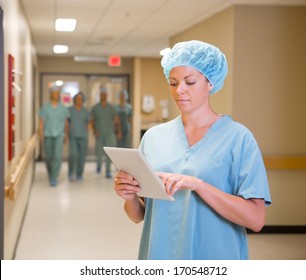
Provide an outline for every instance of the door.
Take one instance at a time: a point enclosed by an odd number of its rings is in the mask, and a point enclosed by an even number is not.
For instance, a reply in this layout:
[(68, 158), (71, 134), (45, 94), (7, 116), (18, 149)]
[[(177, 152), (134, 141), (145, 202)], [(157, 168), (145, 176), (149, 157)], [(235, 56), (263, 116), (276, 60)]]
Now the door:
[[(90, 108), (91, 108), (100, 101), (100, 96), (99, 89), (101, 86), (106, 88), (108, 93), (108, 102), (114, 104), (118, 103), (117, 93), (122, 89), (126, 89), (129, 93), (129, 79), (127, 75), (120, 75), (116, 76), (106, 75), (100, 76), (102, 75), (90, 75), (88, 81), (88, 94), (89, 92), (88, 101)], [(95, 160), (95, 141), (93, 133), (90, 133), (89, 137), (88, 152), (88, 159)], [(131, 98), (130, 94), (128, 98)]]
[[(121, 89), (125, 89), (129, 92), (129, 75), (95, 75), (77, 74), (73, 75), (65, 74), (43, 74), (41, 82), (42, 101), (41, 106), (49, 100), (48, 84), (62, 81), (62, 89), (61, 100), (64, 105), (68, 107), (73, 105), (73, 97), (78, 91), (82, 91), (86, 98), (84, 105), (88, 110), (91, 110), (92, 106), (99, 102), (99, 90), (100, 86), (106, 87), (108, 91), (108, 101), (114, 104), (118, 103), (117, 94)], [(95, 160), (95, 138), (91, 130), (89, 133), (88, 145), (87, 160)], [(65, 145), (63, 154), (63, 158), (67, 160), (68, 154), (68, 145)], [(42, 147), (40, 147), (40, 158), (43, 158), (44, 153)], [(128, 102), (130, 102), (131, 96), (130, 94)]]

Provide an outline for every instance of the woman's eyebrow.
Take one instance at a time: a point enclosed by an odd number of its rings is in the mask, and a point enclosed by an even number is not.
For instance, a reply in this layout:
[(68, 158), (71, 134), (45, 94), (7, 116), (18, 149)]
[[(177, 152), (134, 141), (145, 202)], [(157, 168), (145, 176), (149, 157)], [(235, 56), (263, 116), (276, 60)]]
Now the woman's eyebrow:
[[(187, 79), (189, 77), (197, 77), (191, 74), (184, 77), (184, 79)], [(169, 80), (175, 80), (176, 82), (177, 79), (173, 77), (169, 77)]]

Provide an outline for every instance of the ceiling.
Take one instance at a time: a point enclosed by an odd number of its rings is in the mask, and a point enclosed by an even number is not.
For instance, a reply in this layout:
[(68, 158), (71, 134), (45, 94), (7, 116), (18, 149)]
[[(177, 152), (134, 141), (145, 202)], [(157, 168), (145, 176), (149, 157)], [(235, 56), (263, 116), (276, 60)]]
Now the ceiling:
[[(306, 5), (306, 0), (43, 0), (20, 0), (29, 23), (33, 39), (38, 55), (53, 55), (53, 45), (58, 44), (69, 45), (68, 56), (84, 56), (97, 57), (113, 55), (119, 55), (123, 57), (158, 57), (160, 50), (168, 46), (168, 41), (170, 37), (203, 20), (225, 9), (234, 4), (285, 5)], [(75, 18), (77, 22), (76, 30), (72, 32), (56, 32), (54, 28), (56, 18)]]

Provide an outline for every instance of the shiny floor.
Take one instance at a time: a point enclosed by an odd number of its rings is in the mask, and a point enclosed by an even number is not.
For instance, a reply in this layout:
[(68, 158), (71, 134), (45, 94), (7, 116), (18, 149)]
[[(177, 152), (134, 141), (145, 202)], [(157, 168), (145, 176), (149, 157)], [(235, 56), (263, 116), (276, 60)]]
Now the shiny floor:
[[(86, 163), (84, 178), (82, 182), (70, 182), (67, 177), (67, 164), (63, 162), (58, 187), (50, 187), (48, 183), (44, 163), (36, 163), (35, 177), (28, 206), (15, 255), (15, 259), (20, 260), (128, 260), (137, 259), (138, 247), (141, 232), (142, 224), (135, 224), (128, 219), (123, 210), (123, 200), (114, 193), (112, 179), (106, 179), (103, 170), (101, 174), (95, 173), (95, 164), (91, 162)], [(306, 260), (306, 234), (291, 235), (278, 234), (249, 234), (250, 259), (257, 260)]]

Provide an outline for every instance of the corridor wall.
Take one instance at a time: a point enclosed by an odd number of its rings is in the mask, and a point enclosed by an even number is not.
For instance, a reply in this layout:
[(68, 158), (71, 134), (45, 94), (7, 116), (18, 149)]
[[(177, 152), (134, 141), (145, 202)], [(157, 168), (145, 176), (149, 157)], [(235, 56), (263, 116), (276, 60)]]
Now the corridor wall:
[[(306, 8), (302, 6), (250, 6), (236, 5), (176, 35), (171, 38), (171, 46), (178, 41), (197, 39), (215, 44), (223, 50), (229, 62), (229, 75), (225, 82), (224, 88), (212, 98), (213, 108), (218, 112), (231, 114), (234, 119), (246, 125), (253, 133), (258, 142), (264, 157), (276, 156), (281, 158), (292, 157), (304, 159), (306, 155), (306, 132), (305, 128), (306, 82), (305, 76), (306, 70)], [(306, 173), (305, 168), (293, 168), (285, 170), (281, 168), (268, 169), (268, 176), (273, 203), (267, 210), (267, 225), (278, 227), (306, 227), (306, 208), (304, 203), (306, 196)]]
[[(37, 64), (35, 51), (32, 42), (29, 28), (21, 6), (18, 0), (2, 0), (1, 5), (3, 10), (4, 42), (4, 61), (5, 83), (4, 87), (5, 97), (5, 113), (5, 123), (4, 148), (5, 152), (3, 156), (4, 163), (5, 186), (2, 187), (4, 192), (4, 187), (10, 185), (12, 175), (16, 173), (16, 168), (30, 140), (35, 132), (35, 119), (33, 118), (35, 111), (33, 100), (35, 100), (35, 68)], [(15, 247), (17, 243), (19, 233), (27, 206), (34, 169), (34, 156), (28, 164), (17, 190), (19, 190), (14, 199), (4, 198), (4, 213), (0, 213), (4, 216), (4, 244), (3, 253), (4, 259), (12, 259), (14, 256)], [(15, 82), (21, 91), (15, 89), (15, 110), (20, 116), (15, 120), (14, 129), (20, 132), (14, 143), (14, 156), (10, 161), (8, 158), (8, 105), (8, 57), (9, 53), (14, 59), (14, 72), (18, 77)]]

